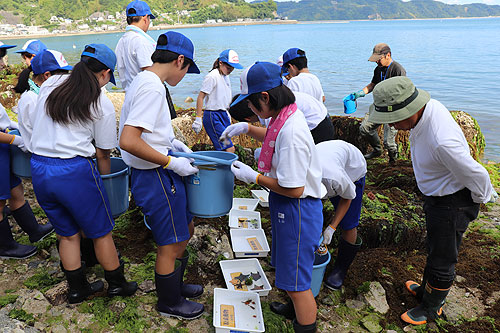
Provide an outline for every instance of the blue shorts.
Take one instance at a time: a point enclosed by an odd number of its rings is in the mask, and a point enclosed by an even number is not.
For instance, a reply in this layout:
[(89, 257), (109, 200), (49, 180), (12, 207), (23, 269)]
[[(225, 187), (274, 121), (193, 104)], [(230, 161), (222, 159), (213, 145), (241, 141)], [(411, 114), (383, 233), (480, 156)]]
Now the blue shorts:
[(58, 235), (63, 236), (72, 236), (82, 230), (88, 238), (94, 239), (104, 236), (113, 230), (114, 224), (107, 194), (103, 185), (101, 177), (93, 160), (89, 158), (79, 157), (68, 159), (51, 158), (33, 154), (31, 159), (32, 181), (37, 200), (49, 219)]
[(269, 203), (272, 227), (272, 243), (271, 264), (275, 269), (275, 284), (277, 288), (289, 291), (304, 291), (310, 289), (315, 252), (318, 247), (323, 225), (322, 203), (320, 199), (310, 198), (294, 199), (270, 192), (269, 199)]
[[(355, 182), (356, 190), (356, 197), (352, 200), (349, 208), (344, 217), (341, 221), (339, 225), (342, 230), (350, 230), (358, 226), (361, 212), (362, 204), (362, 198), (365, 185), (365, 177), (363, 177)], [(337, 209), (341, 196), (336, 196), (329, 199), (334, 206), (335, 210)]]
[(225, 129), (231, 124), (231, 120), (227, 114), (226, 110), (219, 110), (213, 111), (209, 110), (205, 110), (203, 116), (203, 125), (207, 134), (210, 138), (213, 144), (215, 149), (219, 151), (224, 150), (233, 146), (232, 140), (228, 140), (231, 142), (227, 146), (220, 142), (219, 139)]
[(190, 235), (188, 226), (193, 217), (188, 211), (187, 200), (187, 196), (183, 180), (179, 175), (172, 171), (160, 167), (155, 169), (150, 169), (144, 170), (132, 168), (131, 179), (131, 189), (135, 202), (142, 210), (152, 231), (156, 244), (160, 246), (181, 242), (189, 239)]
[(0, 144), (0, 200), (5, 200), (11, 198), (11, 194), (10, 190), (21, 184), (21, 179), (16, 176), (11, 172), (10, 161), (10, 144)]

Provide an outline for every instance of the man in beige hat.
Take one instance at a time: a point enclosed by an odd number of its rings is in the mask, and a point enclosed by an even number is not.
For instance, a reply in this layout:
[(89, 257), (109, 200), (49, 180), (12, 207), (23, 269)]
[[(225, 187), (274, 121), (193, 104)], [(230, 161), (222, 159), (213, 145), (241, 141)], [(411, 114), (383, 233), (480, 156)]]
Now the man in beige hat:
[[(355, 99), (363, 97), (373, 91), (374, 87), (379, 83), (386, 79), (397, 76), (406, 76), (406, 71), (400, 64), (392, 59), (392, 55), (390, 47), (384, 43), (380, 43), (374, 46), (373, 53), (367, 61), (376, 62), (377, 66), (374, 70), (374, 74), (370, 83), (361, 90), (352, 94)], [(369, 121), (367, 114), (360, 125), (360, 133), (369, 143), (373, 149), (371, 153), (364, 155), (367, 160), (381, 155), (382, 151), (381, 145), (378, 133), (379, 124), (375, 124)], [(387, 125), (384, 125), (384, 147), (388, 150), (389, 162), (393, 163), (398, 155), (398, 148), (395, 142), (395, 137), (398, 131), (391, 128)]]
[(471, 157), (467, 142), (462, 131), (445, 106), (438, 101), (430, 98), (429, 93), (415, 87), (408, 77), (395, 77), (378, 84), (373, 91), (374, 104), (370, 106), (369, 121), (379, 124), (389, 124), (399, 130), (410, 130), (410, 142), (412, 163), (418, 187), (425, 197), (424, 206), (427, 234), (426, 244), (428, 256), (421, 284), (413, 281), (406, 281), (406, 289), (420, 301), (420, 305), (400, 315), (403, 321), (414, 325), (421, 325), (442, 315), (442, 307), (455, 277), (455, 266), (462, 237), (470, 222), (477, 217), (480, 203), (493, 202), (499, 197), (491, 183), (488, 171)]

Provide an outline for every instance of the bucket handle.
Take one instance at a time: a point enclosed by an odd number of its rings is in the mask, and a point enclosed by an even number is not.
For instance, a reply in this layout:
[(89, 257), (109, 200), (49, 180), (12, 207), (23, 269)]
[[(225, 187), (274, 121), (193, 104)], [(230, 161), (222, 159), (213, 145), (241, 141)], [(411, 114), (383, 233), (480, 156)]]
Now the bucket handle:
[(208, 161), (224, 165), (231, 165), (232, 161), (228, 160), (225, 160), (200, 154), (189, 153), (179, 152), (172, 152), (171, 155), (175, 157), (183, 157)]

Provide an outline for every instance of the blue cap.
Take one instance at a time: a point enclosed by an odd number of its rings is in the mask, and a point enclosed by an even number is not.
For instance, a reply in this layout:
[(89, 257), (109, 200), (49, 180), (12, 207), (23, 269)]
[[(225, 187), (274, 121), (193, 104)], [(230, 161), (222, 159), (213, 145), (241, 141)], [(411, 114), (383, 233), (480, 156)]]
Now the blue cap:
[(231, 49), (227, 49), (227, 50), (222, 51), (219, 56), (219, 61), (223, 62), (237, 69), (243, 69), (243, 66), (239, 63), (239, 59), (238, 55), (235, 51)]
[(302, 57), (306, 57), (304, 53), (304, 55), (298, 54), (299, 48), (289, 48), (283, 55), (283, 64), (285, 65), (290, 61), (296, 58)]
[(16, 51), (16, 53), (28, 53), (36, 55), (47, 48), (40, 40), (28, 40), (23, 46), (20, 50)]
[(73, 68), (68, 63), (64, 57), (62, 53), (54, 50), (50, 50), (46, 49), (41, 52), (36, 56), (35, 56), (31, 62), (31, 66), (34, 74), (36, 75), (57, 70), (59, 69), (66, 70), (70, 70)]
[(113, 72), (115, 68), (116, 64), (116, 56), (114, 52), (110, 48), (103, 44), (90, 44), (86, 45), (84, 49), (91, 48), (95, 49), (94, 53), (84, 51), (80, 56), (87, 56), (96, 59), (110, 69), (110, 82), (116, 85), (116, 84)]
[(240, 77), (241, 89), (241, 94), (230, 106), (234, 106), (250, 95), (256, 93), (267, 91), (283, 84), (283, 81), (281, 77), (281, 67), (276, 64), (268, 62), (258, 62), (244, 70)]
[(189, 68), (187, 73), (193, 73), (200, 74), (200, 70), (194, 62), (194, 46), (191, 40), (187, 37), (180, 33), (172, 31), (169, 31), (159, 36), (165, 36), (167, 39), (167, 45), (159, 45), (157, 42), (156, 50), (165, 50), (173, 52), (182, 55), (187, 58), (193, 61)]
[(16, 47), (16, 45), (7, 45), (1, 42), (0, 43), (0, 49), (8, 49)]
[[(136, 0), (129, 3), (126, 8), (126, 16), (129, 17), (140, 16), (144, 16), (149, 15), (151, 19), (155, 19), (156, 18), (152, 13), (150, 9), (150, 8), (146, 2), (138, 0)], [(130, 8), (131, 9), (135, 9), (135, 13), (129, 13)]]

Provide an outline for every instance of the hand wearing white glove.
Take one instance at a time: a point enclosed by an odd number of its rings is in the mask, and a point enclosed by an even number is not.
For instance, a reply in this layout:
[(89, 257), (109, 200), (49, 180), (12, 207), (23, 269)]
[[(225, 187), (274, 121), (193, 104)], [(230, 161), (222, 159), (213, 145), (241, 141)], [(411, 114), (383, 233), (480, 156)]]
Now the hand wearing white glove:
[(228, 140), (232, 137), (248, 133), (249, 129), (249, 124), (245, 122), (238, 122), (240, 123), (233, 124), (227, 127), (223, 132), (219, 140), (220, 141)]
[(178, 152), (191, 153), (193, 152), (190, 148), (185, 145), (184, 143), (177, 139), (174, 139), (172, 142), (172, 149), (174, 152)]
[(257, 182), (257, 178), (260, 174), (254, 170), (249, 166), (239, 161), (235, 161), (231, 166), (231, 170), (237, 179), (243, 181), (248, 184)]
[(259, 158), (261, 153), (261, 149), (263, 148), (258, 147), (260, 148), (256, 148), (254, 152), (254, 159), (257, 161)]
[(202, 119), (201, 117), (196, 117), (195, 120), (192, 125), (192, 128), (197, 134), (201, 132), (202, 128), (203, 128)]
[(489, 201), (487, 202), (492, 203), (493, 203), (497, 201), (499, 197), (498, 193), (494, 190), (493, 190)]
[(11, 144), (16, 146), (24, 152), (27, 152), (27, 150), (24, 144), (24, 141), (22, 137), (18, 135), (14, 135), (14, 139), (12, 143)]
[(324, 231), (323, 234), (323, 242), (321, 243), (328, 245), (331, 243), (332, 237), (336, 230), (330, 225), (328, 225)]
[(191, 175), (198, 172), (198, 168), (195, 167), (191, 165), (191, 161), (189, 159), (182, 157), (176, 157), (170, 156), (170, 158), (169, 162), (164, 168), (171, 170), (181, 176), (186, 176)]

